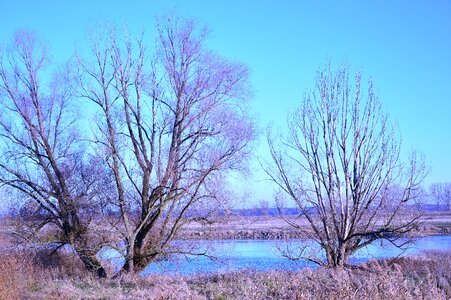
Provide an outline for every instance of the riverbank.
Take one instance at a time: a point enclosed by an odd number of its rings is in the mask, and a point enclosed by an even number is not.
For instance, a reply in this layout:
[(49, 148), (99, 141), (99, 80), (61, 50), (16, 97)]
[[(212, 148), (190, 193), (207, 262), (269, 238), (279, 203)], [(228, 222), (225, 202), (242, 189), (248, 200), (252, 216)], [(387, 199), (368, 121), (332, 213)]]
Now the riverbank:
[[(260, 240), (271, 239), (303, 239), (308, 237), (305, 233), (309, 227), (307, 221), (302, 218), (296, 218), (292, 216), (288, 216), (289, 221), (296, 223), (299, 227), (307, 229), (303, 231), (295, 229), (289, 225), (282, 218), (275, 216), (231, 216), (223, 220), (209, 224), (194, 222), (190, 224), (179, 233), (179, 238), (190, 240), (235, 240), (256, 239)], [(409, 233), (409, 236), (418, 237), (433, 235), (451, 235), (451, 211), (441, 211), (439, 212), (427, 212), (420, 220), (420, 225), (416, 230)]]
[(100, 280), (86, 275), (76, 262), (69, 260), (44, 266), (29, 256), (12, 255), (4, 254), (0, 256), (0, 299), (7, 299), (451, 299), (451, 252), (428, 252), (412, 257), (372, 261), (353, 269), (305, 269), (297, 272), (281, 271), (258, 272), (254, 270), (248, 270), (218, 274), (208, 274), (192, 276), (167, 276), (155, 275), (144, 278), (137, 276), (127, 276), (117, 279)]
[[(251, 240), (304, 239), (309, 237), (306, 233), (309, 228), (307, 221), (302, 218), (298, 218), (291, 216), (286, 217), (289, 221), (295, 223), (305, 230), (294, 229), (278, 216), (242, 216), (232, 215), (223, 218), (219, 218), (214, 222), (208, 222), (194, 221), (189, 224), (178, 232), (176, 239), (191, 240)], [(415, 230), (409, 233), (409, 237), (421, 237), (433, 235), (451, 235), (451, 211), (436, 211), (434, 212), (427, 212), (421, 217), (419, 227)], [(5, 217), (2, 221), (0, 218), (0, 233), (8, 234), (14, 230), (13, 222)], [(120, 239), (120, 237), (115, 235), (108, 227), (102, 227), (96, 228), (97, 232), (104, 232), (112, 237), (112, 239)]]

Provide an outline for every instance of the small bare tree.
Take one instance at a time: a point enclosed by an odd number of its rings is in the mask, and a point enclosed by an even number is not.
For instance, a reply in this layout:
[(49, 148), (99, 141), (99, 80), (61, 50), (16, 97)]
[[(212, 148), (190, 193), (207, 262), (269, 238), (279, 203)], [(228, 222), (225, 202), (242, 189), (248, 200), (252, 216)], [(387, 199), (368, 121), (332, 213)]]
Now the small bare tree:
[(45, 49), (34, 34), (20, 30), (15, 36), (12, 47), (1, 51), (0, 60), (0, 183), (18, 192), (22, 198), (18, 225), (23, 229), (15, 232), (31, 246), (44, 243), (57, 248), (67, 244), (71, 245), (88, 270), (95, 272), (102, 278), (107, 274), (95, 257), (99, 247), (98, 239), (92, 239), (92, 211), (96, 207), (92, 190), (96, 177), (95, 170), (86, 160), (82, 148), (76, 145), (77, 131), (75, 127), (76, 116), (71, 108), (72, 91), (70, 82), (63, 71), (51, 81), (44, 75), (51, 66)]
[(79, 59), (79, 80), (81, 95), (96, 105), (98, 110), (95, 142), (105, 156), (105, 162), (111, 178), (113, 192), (108, 197), (112, 207), (116, 207), (120, 218), (111, 224), (125, 244), (125, 272), (139, 272), (151, 262), (174, 252), (187, 251), (171, 247), (171, 243), (181, 228), (194, 219), (207, 218), (212, 211), (204, 209), (221, 199), (224, 188), (223, 183), (229, 171), (240, 169), (253, 135), (253, 127), (242, 104), (247, 92), (248, 72), (243, 65), (227, 61), (205, 48), (206, 31), (199, 28), (194, 21), (169, 18), (158, 25), (159, 36), (155, 56), (150, 57), (141, 37), (135, 40), (127, 34), (123, 37), (110, 29), (92, 39), (91, 45), (92, 61)]
[(430, 185), (430, 192), (436, 201), (438, 207), (443, 206), (446, 210), (450, 210), (451, 208), (451, 183), (435, 183)]
[[(315, 89), (303, 97), (302, 104), (289, 119), (289, 135), (281, 144), (268, 134), (268, 139), (274, 166), (265, 170), (282, 191), (281, 195), (287, 196), (296, 204), (300, 211), (299, 219), (285, 219), (294, 227), (304, 231), (325, 251), (325, 258), (300, 253), (298, 258), (310, 260), (321, 265), (334, 266), (344, 266), (353, 253), (379, 239), (384, 239), (399, 245), (396, 240), (404, 234), (415, 228), (419, 215), (413, 214), (411, 209), (421, 189), (420, 184), (424, 176), (424, 169), (413, 154), (408, 165), (400, 163), (400, 147), (395, 132), (388, 119), (387, 115), (382, 112), (379, 100), (373, 89), (373, 84), (370, 79), (364, 92), (360, 72), (351, 79), (347, 67), (343, 66), (334, 72), (329, 65), (317, 73)], [(306, 220), (308, 227), (302, 226), (300, 220)]]

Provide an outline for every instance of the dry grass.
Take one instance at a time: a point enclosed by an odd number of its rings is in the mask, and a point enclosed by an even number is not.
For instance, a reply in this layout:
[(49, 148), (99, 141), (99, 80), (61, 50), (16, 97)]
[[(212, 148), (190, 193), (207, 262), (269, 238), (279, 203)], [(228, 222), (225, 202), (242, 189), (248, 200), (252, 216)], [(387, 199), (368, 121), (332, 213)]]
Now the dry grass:
[(0, 299), (20, 299), (21, 294), (25, 290), (24, 283), (24, 279), (22, 275), (26, 271), (22, 270), (22, 266), (18, 260), (17, 257), (11, 254), (5, 254), (0, 255), (0, 263), (1, 267), (0, 278)]
[(239, 272), (194, 279), (189, 282), (208, 299), (361, 299), (451, 299), (451, 253), (429, 253), (420, 257), (395, 259), (371, 262), (357, 269), (319, 269), (313, 270), (309, 269), (298, 272), (282, 272), (278, 271), (268, 272)]
[(47, 254), (41, 255), (32, 255), (23, 253), (2, 251), (0, 257), (0, 299), (428, 299), (451, 299), (451, 252), (444, 253), (434, 252), (424, 253), (419, 256), (370, 262), (356, 269), (307, 269), (297, 272), (276, 271), (258, 272), (251, 270), (221, 274), (207, 274), (195, 276), (153, 276), (146, 278), (135, 276), (127, 276), (117, 279), (99, 280), (86, 274), (77, 260), (66, 253), (51, 257)]
[(0, 299), (46, 299), (45, 295), (39, 295), (39, 291), (47, 284), (54, 284), (60, 278), (64, 278), (73, 280), (90, 278), (78, 258), (63, 251), (54, 253), (49, 250), (41, 250), (38, 252), (18, 250), (13, 248), (8, 240), (0, 235)]
[(33, 290), (33, 278), (38, 270), (33, 268), (33, 262), (29, 256), (7, 249), (8, 244), (9, 244), (5, 237), (0, 236), (0, 299), (22, 299), (24, 294), (29, 290)]

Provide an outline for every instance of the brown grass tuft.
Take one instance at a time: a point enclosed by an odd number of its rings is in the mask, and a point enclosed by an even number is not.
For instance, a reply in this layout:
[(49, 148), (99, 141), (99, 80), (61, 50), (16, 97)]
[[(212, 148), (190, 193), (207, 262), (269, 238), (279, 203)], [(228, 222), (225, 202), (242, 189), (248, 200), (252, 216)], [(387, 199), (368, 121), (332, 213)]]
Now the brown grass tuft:
[(34, 289), (33, 287), (38, 270), (34, 266), (33, 262), (30, 256), (22, 252), (11, 250), (8, 241), (0, 235), (0, 299), (22, 299), (27, 292)]

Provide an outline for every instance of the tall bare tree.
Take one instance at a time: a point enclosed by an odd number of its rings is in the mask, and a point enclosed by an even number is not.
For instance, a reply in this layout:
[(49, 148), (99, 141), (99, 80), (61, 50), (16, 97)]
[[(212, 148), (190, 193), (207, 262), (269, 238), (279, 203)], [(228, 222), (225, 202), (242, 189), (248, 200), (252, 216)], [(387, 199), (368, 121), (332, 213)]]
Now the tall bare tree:
[(87, 268), (102, 277), (107, 275), (95, 256), (100, 246), (98, 239), (94, 242), (90, 228), (93, 223), (92, 212), (96, 207), (92, 188), (96, 177), (95, 170), (86, 160), (82, 147), (77, 146), (76, 114), (71, 106), (72, 92), (71, 84), (65, 72), (61, 72), (50, 81), (48, 71), (52, 66), (43, 45), (34, 34), (20, 30), (15, 36), (12, 47), (1, 50), (0, 62), (0, 183), (18, 191), (23, 199), (21, 224), (24, 230), (15, 232), (32, 245), (39, 241), (57, 247), (68, 244), (72, 246)]
[(103, 152), (114, 192), (108, 195), (112, 207), (116, 207), (120, 217), (113, 226), (125, 242), (125, 263), (123, 272), (139, 272), (151, 262), (172, 252), (185, 251), (171, 247), (171, 242), (182, 227), (195, 218), (207, 218), (211, 211), (203, 209), (214, 203), (219, 203), (224, 188), (222, 184), (230, 171), (240, 169), (248, 150), (248, 145), (253, 136), (253, 126), (243, 103), (248, 91), (248, 71), (242, 64), (230, 62), (205, 48), (206, 31), (201, 29), (194, 21), (170, 17), (158, 23), (158, 39), (154, 56), (150, 56), (142, 38), (134, 39), (129, 35), (118, 35), (115, 30), (109, 29), (91, 40), (92, 60), (79, 60), (79, 81), (81, 94), (98, 108), (95, 142)]
[(450, 210), (451, 208), (451, 183), (447, 182), (449, 183), (437, 183), (431, 184), (430, 188), (430, 192), (435, 199), (438, 207), (443, 206), (446, 210)]
[[(419, 195), (421, 182), (424, 176), (424, 167), (413, 154), (407, 166), (400, 161), (400, 146), (397, 135), (386, 114), (382, 112), (379, 98), (374, 92), (372, 80), (363, 85), (360, 73), (350, 76), (348, 67), (344, 66), (334, 71), (329, 65), (317, 72), (315, 89), (303, 96), (301, 106), (290, 116), (288, 137), (280, 143), (268, 134), (268, 140), (273, 161), (273, 166), (265, 170), (282, 191), (281, 195), (293, 200), (301, 212), (298, 219), (285, 219), (294, 227), (304, 231), (324, 250), (325, 258), (312, 255), (306, 251), (297, 254), (297, 258), (306, 259), (321, 265), (334, 266), (346, 266), (349, 257), (358, 250), (380, 239), (385, 239), (399, 246), (397, 239), (414, 228), (419, 215), (412, 212), (412, 206)], [(306, 221), (309, 227), (301, 226), (300, 219)]]

